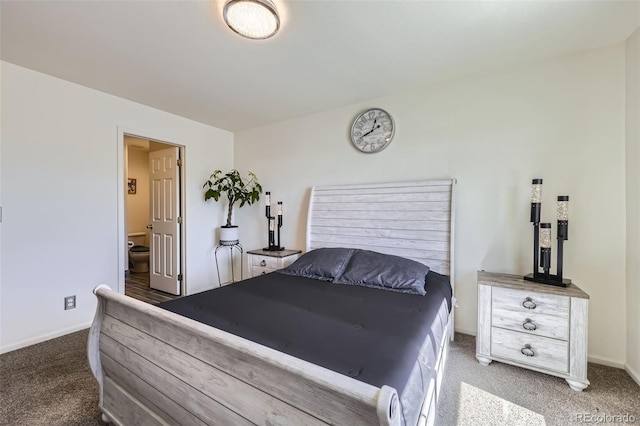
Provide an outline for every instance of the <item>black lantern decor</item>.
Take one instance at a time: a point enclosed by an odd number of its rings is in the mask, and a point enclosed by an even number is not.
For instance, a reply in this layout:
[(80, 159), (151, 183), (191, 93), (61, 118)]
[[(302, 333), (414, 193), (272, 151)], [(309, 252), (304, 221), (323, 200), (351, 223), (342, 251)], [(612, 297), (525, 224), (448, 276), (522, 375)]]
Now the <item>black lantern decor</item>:
[(531, 213), (530, 220), (534, 226), (533, 273), (522, 277), (526, 280), (564, 287), (571, 285), (571, 279), (563, 279), (563, 245), (564, 241), (568, 240), (568, 206), (569, 196), (558, 196), (557, 201), (557, 220), (558, 224), (557, 237), (557, 258), (556, 275), (550, 274), (551, 264), (551, 248), (552, 244), (551, 229), (551, 223), (540, 223), (541, 209), (542, 179), (532, 179)]
[[(285, 248), (280, 246), (280, 229), (283, 224), (283, 204), (281, 200), (277, 202), (278, 209), (277, 212), (277, 219), (271, 215), (271, 208), (270, 199), (271, 193), (267, 191), (265, 195), (266, 215), (268, 227), (268, 246), (263, 249), (269, 251), (281, 251)], [(277, 245), (276, 242), (276, 227), (277, 229)]]

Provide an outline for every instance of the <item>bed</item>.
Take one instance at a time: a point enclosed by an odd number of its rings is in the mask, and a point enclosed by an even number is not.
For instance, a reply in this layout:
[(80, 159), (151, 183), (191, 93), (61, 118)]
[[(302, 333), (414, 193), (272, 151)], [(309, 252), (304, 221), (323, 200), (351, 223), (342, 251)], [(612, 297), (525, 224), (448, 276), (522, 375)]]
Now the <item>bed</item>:
[[(299, 270), (276, 272), (158, 306), (149, 305), (120, 294), (101, 284), (94, 291), (99, 301), (88, 344), (89, 363), (100, 387), (100, 405), (104, 421), (116, 424), (262, 425), (377, 425), (434, 424), (437, 401), (449, 340), (453, 338), (453, 222), (455, 180), (313, 187), (311, 192), (307, 228), (307, 254), (348, 251), (349, 257), (339, 275), (344, 279), (357, 254), (373, 265), (369, 256), (388, 254), (429, 266), (425, 288), (428, 293), (444, 292), (441, 278), (450, 278), (449, 297), (442, 296), (439, 307), (427, 308), (426, 298), (410, 294), (400, 287), (392, 291), (342, 283), (295, 275)], [(394, 354), (404, 353), (398, 347), (405, 345), (388, 328), (394, 319), (415, 325), (426, 334), (412, 343), (407, 362), (398, 361), (393, 369)], [(289, 334), (298, 332), (305, 345), (278, 334), (292, 323), (288, 311), (302, 311), (301, 323), (308, 327), (289, 327)], [(326, 324), (348, 315), (348, 329), (341, 336)], [(220, 300), (240, 300), (252, 315), (240, 315), (245, 311)], [(384, 309), (387, 321), (380, 320), (382, 310), (349, 309), (349, 304)], [(361, 353), (354, 353), (368, 341), (370, 346)], [(272, 304), (272, 311), (262, 311)]]

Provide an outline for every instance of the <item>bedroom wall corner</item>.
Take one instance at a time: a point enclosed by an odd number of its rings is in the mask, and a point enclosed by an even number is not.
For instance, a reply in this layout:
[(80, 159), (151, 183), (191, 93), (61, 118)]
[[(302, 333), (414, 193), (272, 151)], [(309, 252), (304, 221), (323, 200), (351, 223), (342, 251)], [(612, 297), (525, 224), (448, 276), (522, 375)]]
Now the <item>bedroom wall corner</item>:
[(640, 386), (640, 218), (640, 72), (640, 27), (626, 40), (626, 169), (626, 263), (627, 344), (626, 359), (626, 369)]
[[(4, 66), (4, 62), (0, 60), (0, 308), (2, 305), (3, 296), (2, 293), (2, 249), (2, 231), (3, 227), (2, 212), (3, 205), (2, 198), (2, 174), (1, 170), (2, 162), (2, 156), (3, 150), (2, 145), (3, 137), (1, 129), (2, 129), (2, 112), (3, 108), (2, 97), (2, 78)], [(2, 317), (0, 314), (0, 333), (2, 329)], [(1, 348), (0, 346), (0, 354), (1, 352)]]
[[(96, 304), (93, 288), (102, 283), (118, 288), (118, 237), (118, 172), (119, 128), (135, 129), (184, 145), (186, 152), (186, 273), (189, 294), (217, 286), (213, 251), (216, 244), (214, 233), (222, 217), (224, 206), (204, 203), (201, 185), (214, 169), (233, 167), (233, 133), (216, 128), (6, 62), (2, 62), (1, 87), (2, 153), (0, 169), (2, 199), (4, 204), (0, 267), (0, 352), (6, 352), (85, 327), (90, 323), (94, 315)], [(77, 308), (64, 311), (64, 296), (77, 295)]]

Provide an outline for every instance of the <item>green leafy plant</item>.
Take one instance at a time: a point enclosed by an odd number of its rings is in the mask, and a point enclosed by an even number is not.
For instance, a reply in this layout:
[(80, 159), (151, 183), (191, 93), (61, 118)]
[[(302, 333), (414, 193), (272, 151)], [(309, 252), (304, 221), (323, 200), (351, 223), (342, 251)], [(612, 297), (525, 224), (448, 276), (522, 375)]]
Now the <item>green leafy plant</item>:
[(221, 170), (216, 170), (204, 184), (203, 186), (206, 190), (204, 195), (205, 201), (212, 198), (217, 202), (224, 193), (229, 201), (226, 227), (232, 227), (232, 216), (234, 204), (239, 203), (239, 209), (245, 205), (250, 205), (258, 201), (262, 192), (262, 188), (256, 175), (252, 172), (248, 172), (248, 178), (243, 179), (238, 170), (234, 169), (223, 175)]

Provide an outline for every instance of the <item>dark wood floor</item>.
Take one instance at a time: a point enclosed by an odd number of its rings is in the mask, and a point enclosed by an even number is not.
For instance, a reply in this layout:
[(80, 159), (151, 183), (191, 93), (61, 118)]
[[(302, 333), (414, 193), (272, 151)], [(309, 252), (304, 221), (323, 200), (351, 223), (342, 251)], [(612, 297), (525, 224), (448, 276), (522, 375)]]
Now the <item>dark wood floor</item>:
[(155, 304), (181, 297), (150, 288), (149, 283), (149, 273), (136, 273), (130, 272), (125, 275), (125, 293), (126, 295), (150, 304)]

